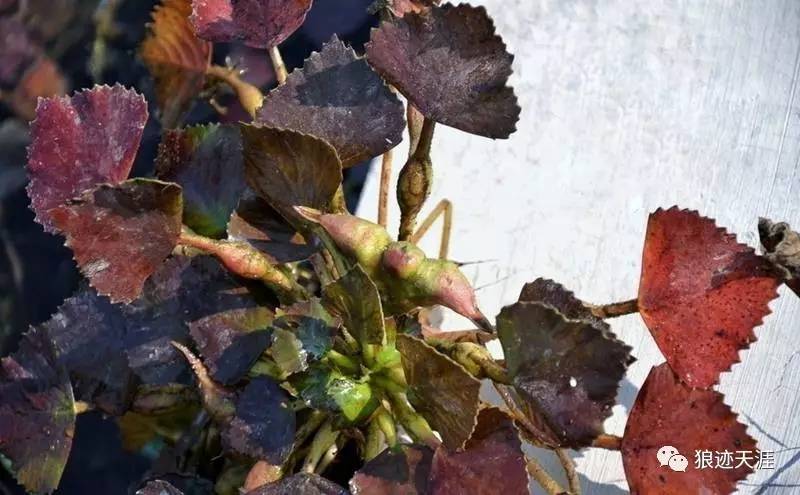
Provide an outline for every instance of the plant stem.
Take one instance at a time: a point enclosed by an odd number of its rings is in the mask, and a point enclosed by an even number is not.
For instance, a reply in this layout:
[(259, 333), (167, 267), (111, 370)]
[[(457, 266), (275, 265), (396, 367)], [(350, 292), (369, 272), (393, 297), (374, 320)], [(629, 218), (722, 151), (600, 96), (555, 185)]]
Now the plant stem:
[(430, 154), (435, 126), (435, 121), (425, 118), (420, 132), (419, 141), (414, 152), (409, 158), (400, 173), (397, 186), (397, 197), (401, 212), (399, 240), (408, 240), (414, 233), (417, 216), (429, 195), (431, 190), (433, 172)]
[(378, 208), (378, 224), (385, 228), (388, 223), (388, 196), (391, 180), (391, 176), (393, 156), (393, 151), (390, 149), (383, 154), (382, 159)]
[(519, 407), (512, 389), (507, 385), (494, 382), (493, 384), (498, 393), (506, 405), (511, 415), (514, 419), (528, 434), (527, 436), (533, 439), (539, 439), (543, 447), (552, 449), (552, 446), (545, 444), (544, 440), (552, 435), (538, 427), (531, 421)]
[(618, 436), (614, 435), (606, 434), (601, 434), (593, 441), (592, 447), (601, 448), (609, 450), (613, 450), (618, 451), (621, 449), (622, 438)]
[(269, 54), (276, 76), (277, 81), (279, 85), (284, 84), (288, 76), (288, 73), (285, 64), (281, 55), (278, 47), (275, 46), (269, 49)]
[(414, 410), (407, 400), (405, 394), (392, 393), (388, 393), (387, 396), (390, 402), (394, 416), (414, 440), (425, 444), (435, 450), (441, 443), (434, 433), (425, 419)]
[(305, 459), (302, 471), (309, 473), (314, 473), (319, 462), (322, 457), (331, 446), (334, 445), (340, 433), (333, 430), (332, 420), (328, 419), (317, 432), (312, 442), (308, 453)]
[(564, 489), (553, 479), (535, 459), (531, 458), (528, 460), (527, 467), (528, 471), (531, 475), (544, 490), (549, 495), (560, 495), (565, 493)]
[(322, 457), (316, 467), (315, 472), (318, 474), (322, 474), (328, 467), (332, 463), (336, 456), (339, 452), (339, 447), (338, 443), (341, 442), (337, 439), (328, 449)]
[(203, 405), (208, 412), (218, 421), (224, 421), (232, 417), (235, 413), (235, 405), (230, 399), (230, 392), (226, 390), (212, 380), (205, 365), (184, 345), (173, 340), (171, 344), (182, 353), (190, 365), (196, 377), (201, 393)]
[(380, 407), (373, 418), (373, 422), (376, 422), (381, 430), (388, 446), (393, 447), (397, 444), (397, 432), (393, 417), (391, 415), (384, 407)]
[(211, 65), (206, 70), (206, 75), (224, 82), (230, 86), (236, 94), (242, 106), (248, 113), (251, 117), (255, 118), (257, 109), (262, 105), (263, 95), (259, 88), (241, 79), (240, 75), (235, 70), (225, 67), (215, 65)]
[(364, 460), (368, 461), (376, 457), (381, 452), (383, 445), (383, 433), (378, 423), (373, 419), (367, 426), (366, 441), (364, 449)]
[(442, 199), (425, 219), (415, 233), (408, 240), (417, 245), (421, 239), (428, 231), (439, 216), (443, 216), (442, 236), (440, 245), (439, 258), (446, 259), (448, 255), (453, 219), (453, 212), (452, 203), (446, 199)]
[(478, 367), (480, 378), (487, 377), (497, 383), (506, 384), (511, 384), (511, 380), (505, 368), (497, 363), (491, 356), (486, 348), (481, 345), (467, 342), (452, 345), (452, 357), (458, 362), (465, 366), (468, 370), (474, 366)]
[(563, 449), (555, 449), (555, 452), (565, 472), (568, 482), (569, 491), (571, 495), (581, 495), (582, 492), (579, 478), (577, 474), (576, 466), (573, 459), (569, 455), (567, 451)]
[(228, 270), (244, 278), (259, 280), (277, 292), (279, 297), (289, 302), (293, 302), (307, 298), (305, 290), (301, 287), (288, 275), (271, 264), (268, 258), (261, 252), (246, 242), (242, 242), (223, 240), (217, 240), (201, 236), (184, 227), (179, 238), (179, 244), (204, 251), (217, 257)]
[(593, 315), (599, 318), (604, 319), (616, 317), (639, 312), (638, 299), (632, 299), (625, 301), (602, 305), (590, 305), (589, 308)]
[(335, 366), (343, 372), (347, 374), (357, 374), (360, 370), (360, 365), (354, 359), (339, 352), (331, 348), (326, 354), (326, 358)]

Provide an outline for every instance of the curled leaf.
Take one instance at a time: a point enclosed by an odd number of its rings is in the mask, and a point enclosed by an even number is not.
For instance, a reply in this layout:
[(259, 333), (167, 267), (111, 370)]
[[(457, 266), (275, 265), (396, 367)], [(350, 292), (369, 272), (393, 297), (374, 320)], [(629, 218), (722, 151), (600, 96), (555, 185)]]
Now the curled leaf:
[(536, 302), (519, 302), (503, 308), (497, 318), (498, 333), (503, 347), (508, 372), (516, 389), (528, 406), (528, 415), (541, 416), (562, 446), (572, 448), (588, 446), (603, 430), (603, 421), (610, 416), (615, 400), (619, 383), (632, 360), (629, 347), (617, 340), (607, 327), (576, 320), (569, 320), (550, 306)]
[(760, 218), (758, 227), (761, 243), (765, 250), (765, 257), (775, 265), (785, 271), (785, 282), (796, 294), (800, 295), (800, 234), (792, 230), (789, 224), (783, 222), (775, 223), (765, 218)]
[(152, 16), (153, 22), (149, 26), (149, 33), (140, 46), (140, 56), (155, 80), (156, 97), (161, 111), (161, 118), (164, 128), (173, 128), (189, 109), (193, 99), (203, 88), (206, 70), (211, 59), (212, 45), (196, 36), (189, 20), (192, 9), (192, 0), (163, 0), (161, 4), (155, 7)]
[(242, 454), (259, 459), (264, 459), (273, 464), (280, 464), (284, 462), (291, 451), (293, 446), (296, 423), (295, 414), (289, 404), (289, 396), (277, 383), (266, 377), (258, 377), (248, 384), (237, 399), (235, 416), (222, 432), (222, 438), (226, 447)]
[(140, 294), (145, 281), (175, 248), (180, 233), (182, 203), (181, 188), (173, 184), (144, 179), (132, 179), (116, 186), (103, 185), (48, 212), (53, 225), (66, 235), (66, 245), (72, 249), (76, 260), (82, 272), (99, 293), (110, 297), (113, 302), (132, 302)]
[(33, 329), (23, 336), (18, 351), (0, 362), (0, 451), (10, 461), (12, 469), (17, 479), (28, 491), (38, 493), (51, 493), (58, 485), (70, 452), (75, 425), (75, 415), (73, 393), (67, 374), (57, 360), (46, 332), (40, 329)]
[(397, 348), (401, 355), (403, 368), (408, 385), (408, 399), (414, 407), (430, 424), (441, 435), (444, 445), (451, 450), (461, 449), (470, 437), (476, 424), (480, 405), (480, 381), (471, 375), (460, 365), (418, 338), (399, 334), (396, 342)]
[(256, 48), (270, 48), (278, 45), (302, 25), (312, 4), (312, 0), (192, 0), (193, 10), (191, 20), (199, 37), (214, 42), (224, 42), (239, 41)]
[(246, 189), (242, 156), (242, 146), (239, 130), (236, 126), (211, 124), (183, 129), (166, 131), (160, 145), (156, 165), (156, 174), (159, 179), (177, 183), (182, 187), (184, 200), (183, 219), (186, 225), (201, 235), (217, 238), (223, 237), (230, 217)]
[(495, 27), (484, 7), (474, 7), (464, 4), (456, 6), (447, 4), (441, 7), (435, 6), (425, 13), (410, 13), (383, 21), (378, 29), (374, 30), (366, 48), (368, 61), (387, 81), (398, 89), (427, 118), (471, 133), (493, 138), (506, 138), (514, 131), (520, 112), (513, 89), (505, 85), (511, 73), (512, 56), (507, 53), (503, 40), (495, 34)]
[(401, 141), (404, 124), (402, 103), (389, 89), (378, 75), (350, 49), (335, 36), (319, 52), (311, 55), (302, 68), (291, 73), (285, 83), (268, 94), (257, 114), (257, 120), (270, 126), (291, 129), (323, 139), (335, 148), (344, 167), (349, 167), (379, 155), (395, 146)]
[(710, 387), (718, 381), (720, 373), (729, 370), (732, 364), (739, 361), (738, 352), (756, 340), (753, 330), (770, 311), (767, 303), (777, 296), (776, 272), (769, 262), (756, 254), (747, 246), (736, 242), (735, 236), (716, 226), (713, 220), (702, 217), (696, 212), (673, 207), (667, 210), (660, 209), (650, 215), (645, 240), (639, 296), (639, 305), (641, 316), (670, 366), (688, 384), (695, 387)]
[[(724, 402), (722, 394), (711, 390), (693, 389), (681, 382), (666, 362), (652, 369), (640, 391), (628, 419), (621, 447), (624, 466), (631, 492), (635, 494), (657, 493), (666, 495), (717, 494), (733, 493), (737, 482), (744, 479), (752, 472), (758, 458), (755, 441), (747, 434), (745, 426), (737, 421), (736, 416)], [(732, 461), (729, 469), (699, 468), (694, 461), (695, 451), (726, 452), (731, 454)], [(670, 447), (689, 461), (685, 471), (674, 471), (668, 466), (661, 464), (659, 450)]]
[(387, 449), (364, 465), (353, 477), (350, 482), (350, 489), (353, 495), (425, 495), (431, 493), (428, 488), (431, 468), (434, 452), (426, 446), (412, 445), (401, 445), (394, 449)]
[(232, 384), (245, 377), (250, 368), (269, 345), (270, 337), (267, 329), (274, 315), (268, 308), (256, 306), (236, 308), (209, 315), (189, 323), (190, 332), (211, 375), (215, 380), (223, 384)]
[(32, 142), (29, 148), (28, 170), (30, 181), (27, 190), (36, 219), (48, 232), (56, 233), (51, 210), (63, 204), (102, 183), (118, 184), (127, 178), (137, 152), (148, 114), (145, 99), (136, 92), (118, 85), (113, 87), (102, 86), (76, 93), (70, 97), (54, 97), (41, 100), (36, 111), (36, 119), (31, 125)]
[(496, 408), (485, 408), (479, 413), (475, 430), (466, 445), (463, 452), (451, 452), (441, 447), (435, 453), (432, 460), (430, 493), (443, 495), (459, 493), (482, 494), (527, 495), (529, 491), (529, 480), (526, 466), (527, 461), (522, 450), (522, 444), (513, 421), (506, 413)]
[(265, 485), (247, 493), (246, 495), (347, 495), (347, 491), (338, 485), (316, 474), (311, 474), (302, 472)]
[(360, 266), (356, 265), (336, 281), (324, 287), (322, 303), (334, 314), (341, 318), (346, 328), (360, 344), (385, 344), (385, 335), (384, 316), (377, 287)]
[(557, 310), (568, 319), (575, 320), (585, 321), (607, 329), (608, 325), (604, 323), (601, 319), (594, 316), (589, 308), (569, 290), (559, 283), (548, 279), (538, 278), (532, 282), (526, 283), (523, 287), (519, 297), (519, 301), (524, 302), (539, 302), (547, 305)]
[(331, 202), (342, 181), (342, 167), (335, 149), (325, 141), (294, 131), (251, 125), (241, 125), (244, 145), (245, 171), (248, 184), (258, 195), (274, 204), (289, 206), (307, 206), (315, 208), (326, 208)]

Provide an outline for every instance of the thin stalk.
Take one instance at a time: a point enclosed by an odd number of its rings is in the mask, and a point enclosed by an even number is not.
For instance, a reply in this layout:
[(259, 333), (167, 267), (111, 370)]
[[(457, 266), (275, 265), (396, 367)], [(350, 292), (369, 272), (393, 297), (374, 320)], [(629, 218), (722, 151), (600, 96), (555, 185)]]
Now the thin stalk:
[(560, 495), (566, 492), (544, 469), (538, 461), (532, 458), (528, 459), (527, 467), (528, 471), (531, 475), (544, 490), (549, 495)]
[(639, 312), (638, 299), (632, 299), (625, 301), (602, 305), (590, 305), (589, 308), (593, 315), (602, 319), (612, 318)]
[(382, 432), (388, 446), (393, 447), (397, 444), (398, 439), (397, 436), (397, 432), (394, 419), (388, 411), (384, 407), (380, 407), (373, 418), (373, 422), (377, 423)]
[(390, 402), (394, 416), (414, 440), (425, 444), (435, 450), (441, 443), (434, 433), (430, 426), (424, 418), (416, 412), (408, 402), (404, 394), (392, 393), (388, 393), (387, 396)]
[(429, 195), (431, 190), (433, 172), (430, 154), (435, 126), (435, 121), (425, 118), (419, 137), (419, 141), (414, 152), (410, 155), (399, 176), (397, 187), (397, 197), (401, 212), (399, 240), (408, 240), (414, 232), (417, 216)]
[(374, 458), (383, 450), (384, 436), (379, 424), (374, 420), (367, 425), (366, 440), (364, 450), (364, 460), (368, 461)]
[(442, 199), (425, 219), (414, 234), (408, 240), (417, 245), (421, 239), (430, 229), (439, 216), (443, 216), (442, 236), (440, 245), (439, 256), (440, 259), (446, 259), (448, 254), (453, 222), (453, 210), (452, 203), (446, 199)]
[(335, 444), (340, 432), (333, 429), (332, 421), (328, 419), (317, 432), (311, 444), (303, 465), (302, 471), (309, 473), (314, 473), (318, 464), (322, 457), (331, 446)]
[(269, 56), (276, 75), (276, 78), (279, 85), (284, 84), (288, 76), (288, 72), (278, 47), (275, 46), (269, 49)]
[(569, 455), (567, 451), (563, 449), (555, 449), (555, 452), (563, 468), (567, 478), (569, 490), (571, 495), (581, 495), (582, 490), (574, 461)]
[(390, 185), (393, 160), (393, 150), (390, 149), (383, 154), (382, 159), (378, 205), (378, 224), (385, 228), (388, 223), (388, 198)]
[(549, 437), (548, 433), (543, 431), (531, 422), (525, 414), (520, 409), (511, 388), (507, 385), (494, 382), (493, 385), (506, 405), (509, 412), (516, 422), (519, 425), (527, 431), (530, 438), (541, 439)]
[(322, 457), (316, 467), (315, 473), (322, 474), (329, 466), (333, 461), (338, 454), (340, 446), (338, 445), (341, 441), (341, 437), (332, 445), (331, 445)]
[(360, 364), (352, 358), (333, 349), (330, 349), (325, 356), (327, 360), (346, 374), (357, 374), (360, 370)]
[(593, 441), (592, 447), (601, 448), (609, 450), (613, 450), (618, 451), (621, 449), (622, 438), (618, 436), (614, 435), (606, 434), (601, 434)]
[(206, 70), (206, 75), (219, 80), (227, 84), (236, 94), (242, 106), (248, 113), (251, 117), (255, 118), (256, 112), (263, 102), (263, 93), (255, 86), (241, 79), (237, 71), (229, 68), (215, 65), (211, 65)]

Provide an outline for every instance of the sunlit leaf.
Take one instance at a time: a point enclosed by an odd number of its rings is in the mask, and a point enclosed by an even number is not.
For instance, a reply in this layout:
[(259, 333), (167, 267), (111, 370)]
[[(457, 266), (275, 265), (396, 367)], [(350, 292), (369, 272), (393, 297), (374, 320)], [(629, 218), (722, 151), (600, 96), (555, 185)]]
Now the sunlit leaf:
[(145, 179), (132, 179), (116, 186), (103, 185), (48, 212), (52, 224), (66, 235), (66, 245), (71, 248), (81, 271), (100, 294), (108, 295), (113, 302), (131, 302), (140, 294), (145, 281), (175, 248), (181, 229), (181, 217), (182, 203), (181, 188), (174, 184)]
[(265, 485), (244, 495), (347, 495), (347, 490), (332, 482), (316, 474), (298, 473), (291, 476), (286, 477), (278, 481)]
[(540, 302), (550, 306), (558, 311), (568, 319), (584, 321), (605, 329), (610, 328), (601, 319), (594, 316), (589, 308), (569, 290), (559, 283), (552, 280), (542, 278), (538, 278), (532, 282), (526, 283), (523, 287), (519, 297), (519, 301), (526, 302)]
[(212, 44), (197, 37), (189, 20), (192, 10), (192, 0), (163, 0), (154, 10), (152, 16), (153, 22), (149, 26), (149, 33), (140, 46), (140, 56), (155, 80), (156, 97), (161, 111), (162, 124), (166, 128), (173, 128), (188, 110), (194, 97), (202, 90), (205, 78), (205, 72), (210, 62), (212, 51)]
[(298, 338), (293, 331), (276, 326), (272, 331), (272, 343), (270, 347), (270, 354), (277, 366), (285, 376), (300, 372), (306, 369), (308, 364), (307, 353), (302, 343)]
[(672, 208), (665, 210), (660, 209), (650, 215), (645, 241), (639, 297), (639, 309), (643, 319), (672, 369), (689, 385), (697, 387), (710, 387), (718, 381), (720, 373), (729, 370), (732, 364), (739, 361), (738, 352), (756, 340), (753, 330), (769, 312), (768, 303), (777, 296), (776, 289), (779, 283), (774, 269), (768, 261), (758, 256), (747, 246), (736, 242), (735, 236), (716, 226), (713, 220), (699, 216), (697, 212)]
[(258, 377), (250, 382), (237, 398), (235, 416), (222, 432), (222, 439), (227, 448), (251, 457), (266, 460), (273, 464), (282, 464), (292, 450), (296, 425), (295, 414), (289, 404), (289, 396), (277, 383), (266, 377)]
[(212, 377), (221, 384), (232, 384), (243, 378), (258, 358), (269, 345), (270, 336), (267, 330), (274, 316), (268, 308), (256, 306), (235, 308), (206, 316), (189, 323), (190, 333)]
[[(752, 471), (758, 459), (755, 441), (747, 434), (745, 425), (738, 422), (736, 416), (723, 401), (723, 396), (716, 391), (689, 388), (666, 363), (652, 369), (640, 391), (628, 419), (622, 443), (623, 462), (631, 493), (674, 495), (727, 494), (733, 492), (737, 482), (747, 477)], [(731, 452), (732, 460), (730, 469), (698, 468), (694, 461), (696, 451)], [(689, 461), (685, 471), (674, 471), (669, 465), (660, 465), (659, 450), (664, 447), (672, 447)]]
[(396, 345), (402, 356), (402, 363), (408, 386), (408, 399), (414, 407), (441, 436), (444, 443), (449, 449), (456, 450), (461, 448), (470, 437), (476, 424), (480, 402), (480, 381), (468, 373), (463, 367), (418, 338), (400, 334), (397, 338)]
[(350, 490), (353, 495), (426, 495), (430, 493), (428, 488), (432, 461), (434, 452), (426, 446), (412, 445), (401, 445), (394, 449), (387, 449), (364, 465), (353, 477), (350, 482)]
[(507, 368), (517, 391), (527, 403), (531, 414), (541, 415), (562, 446), (573, 448), (587, 446), (603, 431), (603, 421), (611, 415), (619, 384), (631, 362), (630, 348), (615, 338), (608, 327), (577, 320), (570, 320), (550, 306), (536, 302), (519, 302), (503, 308), (497, 318), (498, 334), (502, 344)]
[(790, 226), (784, 222), (775, 223), (768, 219), (760, 218), (758, 227), (761, 243), (765, 250), (765, 257), (774, 264), (786, 271), (784, 275), (784, 281), (796, 294), (800, 295), (800, 234), (792, 230)]
[(191, 20), (199, 37), (214, 42), (224, 42), (239, 41), (256, 48), (266, 48), (277, 46), (301, 26), (312, 4), (312, 0), (192, 0), (193, 10)]
[(356, 265), (336, 281), (324, 287), (322, 304), (333, 313), (341, 318), (346, 328), (360, 344), (384, 344), (385, 338), (384, 317), (378, 290), (374, 283), (359, 265)]
[(514, 131), (520, 112), (513, 89), (505, 85), (512, 71), (511, 65), (513, 58), (507, 51), (503, 40), (496, 34), (494, 25), (484, 7), (474, 7), (464, 4), (456, 6), (447, 4), (440, 7), (436, 6), (423, 14), (410, 13), (384, 21), (373, 33), (366, 47), (368, 61), (386, 80), (397, 88), (425, 116), (438, 122), (471, 133), (493, 138), (506, 138)]
[(55, 97), (40, 100), (36, 113), (36, 119), (31, 125), (32, 142), (29, 151), (28, 170), (30, 181), (27, 191), (37, 220), (49, 232), (57, 232), (52, 220), (52, 209), (57, 207), (102, 183), (119, 183), (127, 178), (137, 152), (148, 114), (145, 99), (136, 92), (118, 85), (113, 87), (102, 86), (76, 93), (70, 97)]
[(496, 408), (486, 408), (479, 413), (476, 427), (463, 452), (451, 452), (441, 447), (434, 453), (431, 471), (430, 493), (443, 495), (460, 493), (481, 494), (529, 495), (529, 480), (526, 467), (527, 461), (523, 452), (520, 439), (513, 421), (506, 413)]
[(268, 94), (257, 115), (257, 120), (270, 126), (291, 129), (323, 139), (335, 148), (344, 167), (349, 167), (379, 155), (401, 142), (404, 125), (404, 109), (402, 103), (386, 86), (381, 78), (351, 49), (334, 36), (322, 49), (306, 60), (304, 67), (291, 73), (285, 83)]
[(227, 227), (228, 239), (247, 242), (261, 251), (274, 263), (280, 263), (303, 260), (308, 258), (318, 250), (312, 245), (306, 244), (303, 238), (271, 207), (267, 201), (257, 196), (248, 188), (243, 194), (235, 211), (232, 215)]
[(136, 491), (136, 495), (184, 495), (184, 492), (178, 489), (168, 482), (163, 480), (154, 480), (146, 482), (148, 483), (142, 488)]
[(318, 365), (314, 365), (306, 372), (297, 376), (293, 381), (302, 399), (312, 408), (324, 410), (339, 414), (346, 424), (356, 424), (369, 417), (378, 405), (378, 398), (368, 383), (363, 380), (358, 380), (332, 369)]
[(28, 491), (38, 493), (51, 493), (58, 485), (71, 448), (75, 425), (75, 415), (73, 393), (67, 374), (57, 360), (46, 332), (40, 329), (33, 329), (23, 336), (18, 351), (0, 362), (0, 452), (9, 459), (16, 478)]
[(294, 333), (304, 349), (312, 359), (318, 359), (328, 352), (332, 345), (332, 338), (335, 333), (336, 321), (325, 309), (318, 299), (311, 299), (283, 309), (282, 316), (276, 321), (276, 325), (289, 329)]
[(317, 208), (325, 208), (329, 205), (342, 181), (342, 167), (335, 149), (331, 145), (320, 139), (294, 131), (251, 125), (241, 125), (244, 147), (245, 171), (248, 184), (257, 194), (275, 204), (290, 206), (307, 206)]
[(166, 132), (159, 147), (159, 152), (156, 162), (156, 174), (160, 179), (177, 183), (182, 187), (184, 200), (183, 220), (185, 224), (199, 234), (216, 238), (224, 237), (229, 219), (246, 188), (244, 174), (241, 139), (236, 126), (211, 124)]

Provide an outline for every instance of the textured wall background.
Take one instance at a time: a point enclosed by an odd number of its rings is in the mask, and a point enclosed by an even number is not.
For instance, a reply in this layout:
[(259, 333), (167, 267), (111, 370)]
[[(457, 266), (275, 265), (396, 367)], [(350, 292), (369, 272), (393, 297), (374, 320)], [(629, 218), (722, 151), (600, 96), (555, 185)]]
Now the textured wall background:
[[(800, 103), (797, 90), (800, 61), (800, 0), (482, 0), (516, 58), (513, 80), (523, 111), (518, 131), (509, 141), (492, 141), (440, 127), (434, 146), (435, 182), (430, 208), (441, 198), (451, 198), (456, 208), (451, 258), (461, 261), (491, 260), (469, 268), (486, 314), (495, 314), (501, 306), (514, 301), (522, 284), (539, 276), (556, 279), (590, 302), (608, 302), (636, 296), (646, 215), (657, 207), (677, 204), (715, 218), (751, 246), (757, 246), (756, 222), (759, 214), (800, 225)], [(800, 300), (782, 288), (782, 298), (772, 303), (773, 313), (756, 332), (760, 339), (719, 386), (763, 449), (776, 451), (777, 469), (757, 472), (740, 486), (740, 493), (800, 493), (800, 449), (800, 414)], [(638, 360), (631, 368), (607, 431), (622, 434), (626, 412), (651, 366), (664, 361), (638, 315), (612, 321), (613, 329), (633, 347)], [(585, 482), (586, 494), (615, 494), (626, 488), (619, 454), (594, 449), (577, 459), (580, 471), (598, 484)], [(359, 212), (370, 219), (376, 215), (377, 167), (369, 178)], [(424, 247), (434, 254), (438, 235), (429, 234)], [(448, 327), (467, 327), (448, 315)]]

